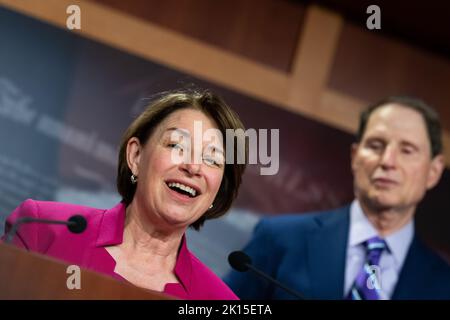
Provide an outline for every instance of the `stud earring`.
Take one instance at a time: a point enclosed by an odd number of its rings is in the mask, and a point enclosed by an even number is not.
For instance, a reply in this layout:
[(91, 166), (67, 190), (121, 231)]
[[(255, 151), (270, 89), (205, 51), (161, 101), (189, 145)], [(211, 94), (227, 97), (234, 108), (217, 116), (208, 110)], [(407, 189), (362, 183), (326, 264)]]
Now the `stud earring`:
[(212, 203), (209, 207), (209, 209), (212, 209), (213, 208), (213, 204)]
[(137, 175), (136, 177), (133, 173), (130, 178), (132, 183), (132, 184), (136, 184), (138, 179), (137, 180)]

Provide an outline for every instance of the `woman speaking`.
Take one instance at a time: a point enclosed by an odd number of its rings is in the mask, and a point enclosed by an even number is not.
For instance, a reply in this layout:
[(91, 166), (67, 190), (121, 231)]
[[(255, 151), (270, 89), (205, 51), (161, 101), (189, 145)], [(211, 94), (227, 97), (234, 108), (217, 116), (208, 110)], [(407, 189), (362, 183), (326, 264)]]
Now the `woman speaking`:
[[(122, 201), (113, 208), (106, 210), (64, 203), (26, 200), (8, 217), (5, 228), (6, 234), (17, 219), (25, 216), (44, 219), (64, 220), (76, 214), (84, 216), (87, 221), (87, 230), (78, 234), (72, 233), (66, 228), (51, 224), (30, 223), (22, 225), (12, 240), (15, 245), (60, 259), (72, 264), (112, 276), (122, 281), (127, 281), (139, 287), (161, 292), (183, 299), (237, 299), (236, 295), (210, 270), (188, 250), (185, 233), (188, 227), (198, 230), (206, 220), (219, 217), (226, 213), (237, 195), (245, 165), (225, 162), (227, 152), (236, 152), (235, 148), (227, 151), (223, 141), (227, 129), (244, 129), (238, 117), (221, 98), (210, 92), (189, 92), (179, 91), (162, 95), (148, 106), (130, 125), (123, 136), (119, 153), (117, 185)], [(194, 139), (194, 134), (198, 133), (199, 123), (202, 136), (208, 132), (210, 139)]]

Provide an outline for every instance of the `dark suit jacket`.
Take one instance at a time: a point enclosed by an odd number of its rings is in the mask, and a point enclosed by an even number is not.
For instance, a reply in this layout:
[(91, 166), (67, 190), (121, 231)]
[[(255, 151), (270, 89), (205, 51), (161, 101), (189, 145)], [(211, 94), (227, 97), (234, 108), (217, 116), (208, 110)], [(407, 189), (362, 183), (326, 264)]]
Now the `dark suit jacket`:
[[(287, 286), (302, 293), (308, 299), (342, 299), (344, 295), (344, 283), (347, 245), (349, 228), (349, 206), (328, 212), (297, 215), (287, 215), (263, 219), (256, 227), (251, 241), (244, 250), (252, 259), (253, 265), (275, 278)], [(392, 299), (450, 299), (450, 266), (441, 258), (428, 248), (415, 236), (410, 247), (393, 294)], [(248, 272), (242, 273), (233, 271), (225, 277), (225, 281), (241, 299), (296, 299), (289, 294)]]

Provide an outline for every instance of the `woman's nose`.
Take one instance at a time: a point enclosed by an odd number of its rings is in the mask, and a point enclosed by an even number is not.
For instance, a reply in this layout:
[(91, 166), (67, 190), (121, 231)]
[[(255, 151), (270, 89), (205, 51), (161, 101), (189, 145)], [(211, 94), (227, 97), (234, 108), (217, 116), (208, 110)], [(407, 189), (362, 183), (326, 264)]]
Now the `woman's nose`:
[(186, 163), (181, 165), (182, 170), (186, 172), (190, 175), (197, 175), (200, 173), (201, 169), (201, 164), (190, 163)]

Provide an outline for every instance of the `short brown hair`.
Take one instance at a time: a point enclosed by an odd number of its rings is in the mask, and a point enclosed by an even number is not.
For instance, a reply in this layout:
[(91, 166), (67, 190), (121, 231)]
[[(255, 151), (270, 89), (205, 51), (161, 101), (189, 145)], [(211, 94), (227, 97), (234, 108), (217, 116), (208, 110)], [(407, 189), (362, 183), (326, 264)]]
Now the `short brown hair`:
[[(117, 181), (117, 188), (119, 193), (122, 197), (122, 202), (127, 205), (131, 203), (136, 190), (136, 185), (131, 183), (130, 177), (132, 174), (127, 162), (126, 156), (127, 142), (133, 137), (138, 138), (141, 144), (145, 145), (157, 126), (167, 117), (172, 113), (181, 109), (194, 109), (202, 112), (214, 120), (217, 124), (223, 136), (226, 137), (226, 129), (241, 129), (245, 131), (243, 124), (237, 115), (225, 102), (221, 97), (208, 90), (203, 91), (193, 90), (183, 90), (163, 93), (155, 100), (150, 103), (147, 107), (131, 124), (125, 132), (122, 138), (120, 146)], [(246, 164), (238, 164), (235, 160), (233, 164), (225, 163), (224, 174), (219, 190), (213, 204), (213, 208), (209, 209), (206, 213), (191, 225), (195, 230), (199, 230), (206, 220), (220, 217), (228, 211), (237, 195)], [(237, 154), (236, 149), (238, 144), (234, 143), (234, 154)]]
[(437, 112), (429, 105), (420, 99), (409, 96), (390, 96), (375, 103), (362, 112), (360, 116), (359, 128), (356, 135), (356, 141), (359, 143), (364, 135), (367, 124), (372, 113), (377, 109), (391, 103), (400, 105), (418, 112), (421, 114), (425, 122), (431, 149), (431, 156), (433, 158), (443, 152), (442, 133), (440, 118)]

